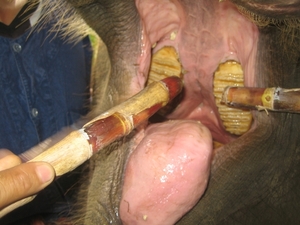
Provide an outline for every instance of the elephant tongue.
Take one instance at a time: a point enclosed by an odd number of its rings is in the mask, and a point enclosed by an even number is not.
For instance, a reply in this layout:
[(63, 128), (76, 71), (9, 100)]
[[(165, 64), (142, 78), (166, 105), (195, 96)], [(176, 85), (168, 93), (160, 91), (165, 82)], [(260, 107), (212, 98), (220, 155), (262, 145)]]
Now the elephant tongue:
[(173, 224), (195, 205), (204, 192), (207, 184), (210, 168), (212, 153), (212, 137), (210, 131), (203, 125), (200, 122), (188, 120), (177, 120), (156, 124), (152, 124), (146, 129), (144, 137), (130, 157), (126, 169), (124, 180), (123, 191), (120, 206), (120, 216), (124, 224), (141, 224), (147, 222), (147, 224)]

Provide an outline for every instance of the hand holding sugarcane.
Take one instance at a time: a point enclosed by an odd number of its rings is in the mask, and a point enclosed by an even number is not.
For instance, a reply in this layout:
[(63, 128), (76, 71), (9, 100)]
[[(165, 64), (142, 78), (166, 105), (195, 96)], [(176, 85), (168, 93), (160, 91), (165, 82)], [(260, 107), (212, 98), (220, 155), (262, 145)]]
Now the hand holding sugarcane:
[(44, 188), (52, 182), (55, 176), (55, 172), (52, 166), (47, 163), (43, 162), (25, 163), (21, 164), (21, 159), (8, 150), (4, 149), (0, 149), (0, 209), (18, 200), (28, 196), (36, 193)]
[[(62, 140), (33, 159), (28, 162), (48, 162), (54, 167), (56, 175), (59, 176), (73, 170), (87, 160), (94, 154), (116, 140), (129, 134), (134, 129), (149, 119), (152, 115), (169, 102), (178, 94), (181, 92), (183, 84), (181, 79), (177, 77), (169, 77), (159, 81), (152, 83), (136, 95), (121, 104), (114, 107), (108, 111), (102, 114), (83, 126), (81, 129), (73, 131)], [(0, 218), (15, 209), (31, 201), (36, 196), (31, 196), (16, 202), (0, 211)]]

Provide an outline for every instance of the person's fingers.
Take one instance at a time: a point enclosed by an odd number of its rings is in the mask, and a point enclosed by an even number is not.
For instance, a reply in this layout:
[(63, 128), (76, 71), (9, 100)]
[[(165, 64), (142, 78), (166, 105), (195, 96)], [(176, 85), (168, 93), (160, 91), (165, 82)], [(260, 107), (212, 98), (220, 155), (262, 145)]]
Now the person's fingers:
[(0, 171), (13, 167), (17, 165), (21, 164), (21, 159), (10, 151), (6, 149), (0, 149)]
[(53, 167), (49, 164), (44, 162), (32, 162), (30, 163), (25, 163), (14, 167), (9, 169), (4, 170), (0, 172), (0, 209), (18, 200), (23, 198), (34, 194), (41, 190), (51, 183), (54, 178), (55, 174)]

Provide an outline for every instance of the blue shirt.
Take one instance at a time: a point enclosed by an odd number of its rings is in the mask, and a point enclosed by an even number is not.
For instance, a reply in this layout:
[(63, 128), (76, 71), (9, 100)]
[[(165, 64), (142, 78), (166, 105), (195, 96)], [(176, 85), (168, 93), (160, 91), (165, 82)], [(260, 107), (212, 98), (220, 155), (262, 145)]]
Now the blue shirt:
[(56, 33), (49, 33), (49, 28), (52, 24), (45, 24), (42, 30), (32, 32), (32, 29), (27, 30), (24, 34), (16, 38), (11, 38), (0, 36), (0, 137), (0, 148), (6, 148), (12, 150), (15, 154), (19, 154), (25, 151), (59, 131), (63, 127), (70, 125), (88, 112), (89, 100), (89, 90), (91, 59), (92, 52), (89, 40), (87, 37), (77, 44), (69, 43), (64, 39), (60, 38)]

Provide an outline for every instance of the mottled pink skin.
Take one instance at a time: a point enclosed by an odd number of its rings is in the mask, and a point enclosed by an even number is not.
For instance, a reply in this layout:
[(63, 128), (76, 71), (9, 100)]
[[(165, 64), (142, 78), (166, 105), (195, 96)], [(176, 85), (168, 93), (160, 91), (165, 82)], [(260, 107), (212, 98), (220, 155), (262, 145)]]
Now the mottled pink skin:
[(212, 138), (208, 129), (200, 123), (196, 121), (186, 120), (180, 121), (170, 121), (163, 123), (149, 126), (146, 131), (145, 136), (131, 156), (126, 169), (122, 197), (120, 207), (120, 214), (123, 224), (128, 224), (132, 225), (139, 224), (173, 224), (195, 205), (203, 194), (206, 188), (210, 170), (212, 151)]

